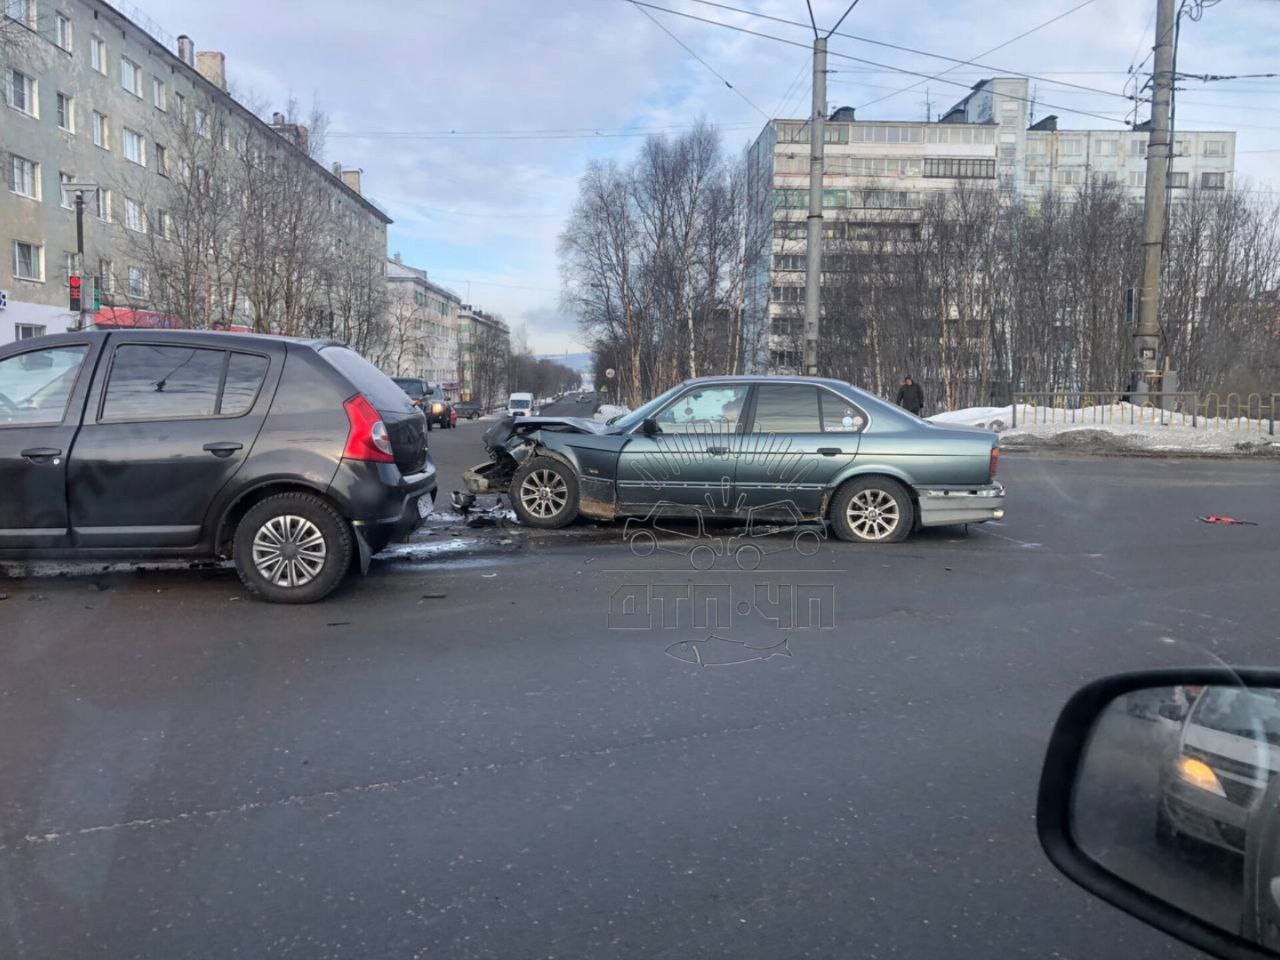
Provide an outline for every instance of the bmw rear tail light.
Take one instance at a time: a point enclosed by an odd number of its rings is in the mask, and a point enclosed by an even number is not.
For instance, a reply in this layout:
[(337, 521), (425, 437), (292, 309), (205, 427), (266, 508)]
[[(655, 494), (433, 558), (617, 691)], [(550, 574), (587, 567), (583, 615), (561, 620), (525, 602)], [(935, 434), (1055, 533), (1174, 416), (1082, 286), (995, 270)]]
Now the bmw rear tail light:
[(345, 401), (344, 406), (349, 422), (349, 432), (343, 455), (344, 459), (390, 463), (395, 461), (388, 431), (378, 412), (362, 394), (357, 394)]
[(990, 453), (989, 470), (989, 478), (994, 479), (998, 468), (1000, 447), (993, 446)]

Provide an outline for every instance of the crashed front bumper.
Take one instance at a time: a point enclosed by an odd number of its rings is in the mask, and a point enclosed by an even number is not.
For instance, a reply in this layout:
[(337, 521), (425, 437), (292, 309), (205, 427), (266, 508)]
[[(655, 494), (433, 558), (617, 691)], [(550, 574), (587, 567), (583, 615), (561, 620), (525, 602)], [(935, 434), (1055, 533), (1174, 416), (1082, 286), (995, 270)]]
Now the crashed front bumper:
[(982, 485), (939, 485), (917, 489), (920, 512), (920, 523), (922, 527), (984, 522), (1003, 519), (1005, 491), (1001, 483), (995, 481)]
[(506, 493), (512, 474), (511, 465), (490, 461), (465, 470), (463, 474), (463, 484), (467, 491), (473, 494)]

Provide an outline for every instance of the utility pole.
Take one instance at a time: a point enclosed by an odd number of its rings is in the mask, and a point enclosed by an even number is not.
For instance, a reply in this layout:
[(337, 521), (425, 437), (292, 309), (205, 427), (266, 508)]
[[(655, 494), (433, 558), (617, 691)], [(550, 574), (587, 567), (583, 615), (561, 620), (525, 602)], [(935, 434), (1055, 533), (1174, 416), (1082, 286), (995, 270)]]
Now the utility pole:
[(84, 258), (84, 196), (86, 191), (99, 189), (96, 183), (65, 182), (61, 185), (61, 189), (68, 192), (74, 191), (75, 196), (74, 205), (76, 216), (76, 269), (81, 279), (81, 305), (76, 330), (86, 330), (89, 323), (89, 317), (92, 313), (94, 296), (90, 287), (84, 283), (87, 274)]
[(809, 132), (811, 145), (809, 197), (807, 229), (806, 289), (804, 331), (804, 375), (817, 376), (817, 348), (820, 329), (823, 221), (822, 207), (824, 163), (824, 131), (826, 102), (827, 38), (818, 36), (815, 31), (813, 50), (812, 110)]
[(1158, 360), (1161, 338), (1159, 321), (1160, 287), (1167, 198), (1167, 175), (1171, 151), (1170, 106), (1173, 84), (1175, 17), (1175, 0), (1157, 0), (1154, 57), (1152, 81), (1153, 91), (1145, 183), (1143, 230), (1143, 259), (1137, 319), (1134, 335), (1134, 389), (1136, 393), (1158, 392), (1160, 375)]

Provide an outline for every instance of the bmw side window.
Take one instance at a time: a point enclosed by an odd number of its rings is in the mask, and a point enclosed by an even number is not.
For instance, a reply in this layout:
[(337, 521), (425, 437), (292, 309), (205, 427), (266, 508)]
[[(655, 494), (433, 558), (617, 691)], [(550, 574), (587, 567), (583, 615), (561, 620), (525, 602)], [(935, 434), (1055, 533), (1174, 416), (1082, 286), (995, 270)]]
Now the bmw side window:
[(219, 411), (222, 416), (237, 416), (248, 412), (252, 407), (267, 372), (268, 360), (264, 357), (250, 354), (232, 353), (228, 362), (226, 378), (222, 393), (221, 405)]
[(0, 427), (51, 424), (61, 423), (78, 374), (88, 350), (84, 344), (26, 352), (0, 361)]
[(701, 433), (710, 430), (734, 430), (740, 421), (748, 390), (747, 384), (722, 387), (704, 388), (683, 395), (654, 417), (662, 433)]
[(819, 392), (821, 397), (823, 432), (846, 433), (860, 432), (866, 425), (866, 415), (852, 403), (824, 390)]
[(783, 384), (764, 384), (758, 390), (752, 433), (822, 433), (822, 425), (817, 388), (811, 386)]
[(226, 351), (208, 349), (137, 344), (119, 346), (115, 351), (101, 415), (102, 421), (181, 419), (215, 416), (226, 357)]

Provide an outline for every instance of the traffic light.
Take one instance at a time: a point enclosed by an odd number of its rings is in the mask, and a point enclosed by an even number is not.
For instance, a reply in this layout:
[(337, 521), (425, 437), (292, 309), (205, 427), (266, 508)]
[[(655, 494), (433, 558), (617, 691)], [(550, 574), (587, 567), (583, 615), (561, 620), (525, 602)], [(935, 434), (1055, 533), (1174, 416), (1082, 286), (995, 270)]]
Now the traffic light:
[(82, 285), (81, 276), (72, 274), (69, 278), (69, 307), (72, 312), (80, 312), (82, 308)]

